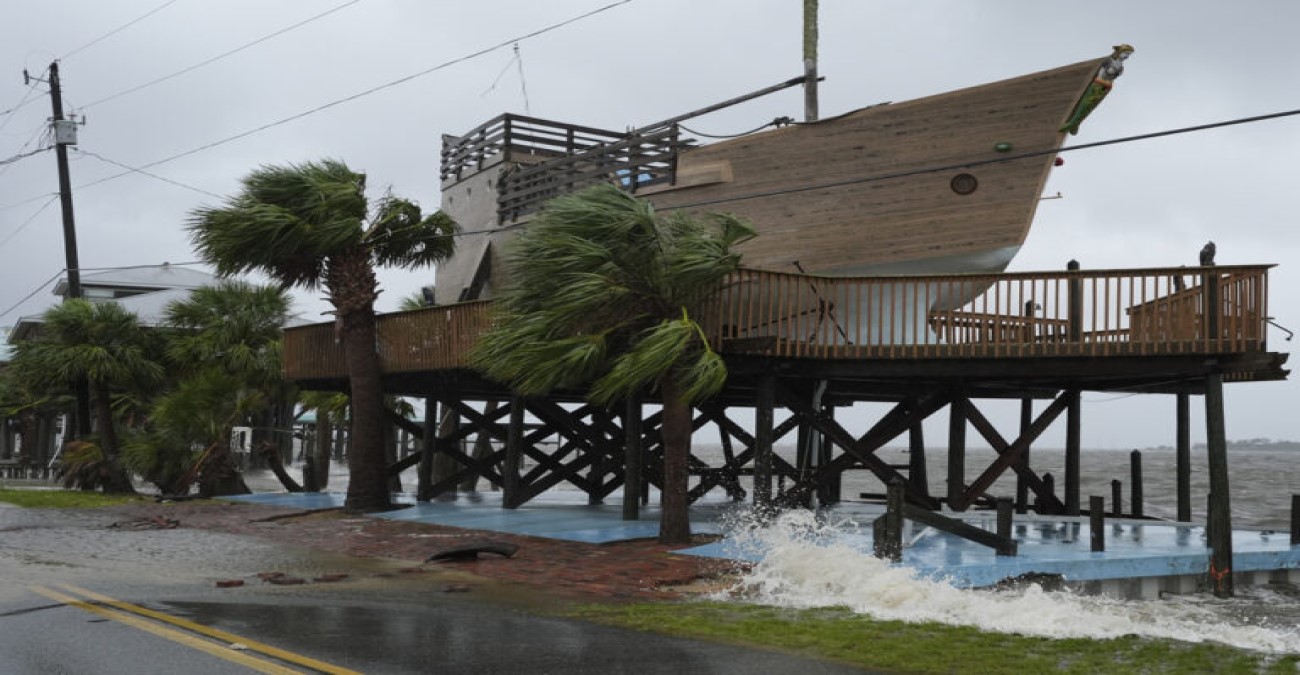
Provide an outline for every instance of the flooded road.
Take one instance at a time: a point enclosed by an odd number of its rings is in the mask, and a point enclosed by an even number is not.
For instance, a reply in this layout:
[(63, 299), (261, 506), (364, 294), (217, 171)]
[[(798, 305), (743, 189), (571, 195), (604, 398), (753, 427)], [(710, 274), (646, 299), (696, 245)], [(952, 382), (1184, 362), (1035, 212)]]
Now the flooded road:
[[(402, 573), (400, 563), (330, 554), (256, 538), (193, 529), (153, 529), (136, 522), (118, 522), (111, 512), (26, 510), (0, 504), (0, 672), (14, 675), (60, 673), (188, 673), (199, 674), (259, 672), (398, 673), (736, 673), (861, 672), (844, 666), (723, 645), (644, 634), (541, 615), (547, 597), (446, 572)], [(298, 586), (263, 583), (256, 575), (273, 570), (308, 581)], [(243, 579), (243, 587), (217, 588), (219, 579)], [(347, 575), (335, 583), (310, 583), (323, 575)]]

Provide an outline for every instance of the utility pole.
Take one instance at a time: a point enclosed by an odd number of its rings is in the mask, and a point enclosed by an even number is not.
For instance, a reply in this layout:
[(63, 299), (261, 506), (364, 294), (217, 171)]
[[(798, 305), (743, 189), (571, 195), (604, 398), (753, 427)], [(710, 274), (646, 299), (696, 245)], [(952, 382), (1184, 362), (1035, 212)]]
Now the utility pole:
[[(78, 299), (83, 297), (81, 284), (67, 148), (77, 143), (75, 121), (64, 119), (58, 61), (50, 64), (48, 82), (52, 105), (51, 125), (55, 143), (64, 240), (67, 287), (63, 300)], [(88, 382), (81, 378), (76, 384), (75, 437), (81, 438), (90, 434), (90, 410)], [(24, 70), (24, 78), (28, 83), (32, 79)]]

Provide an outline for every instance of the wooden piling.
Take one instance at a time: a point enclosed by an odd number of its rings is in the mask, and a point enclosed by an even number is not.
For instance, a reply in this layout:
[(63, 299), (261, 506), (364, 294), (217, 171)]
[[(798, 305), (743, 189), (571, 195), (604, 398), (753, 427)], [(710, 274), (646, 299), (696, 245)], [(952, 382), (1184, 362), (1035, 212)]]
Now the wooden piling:
[(758, 383), (755, 415), (754, 468), (754, 493), (753, 498), (755, 506), (768, 506), (772, 500), (772, 464), (774, 417), (776, 378), (772, 375), (766, 374), (761, 376)]
[(1090, 522), (1090, 531), (1091, 551), (1096, 552), (1101, 552), (1105, 550), (1104, 509), (1105, 509), (1103, 496), (1090, 496), (1090, 506), (1089, 510)]
[(887, 486), (885, 514), (873, 521), (873, 547), (875, 556), (893, 562), (900, 562), (902, 558), (902, 540), (904, 501), (904, 482), (896, 478)]
[(1300, 545), (1300, 495), (1292, 495), (1291, 504), (1290, 537), (1290, 542), (1292, 546)]
[(1066, 516), (1078, 516), (1080, 512), (1080, 468), (1081, 446), (1081, 395), (1078, 389), (1068, 391), (1066, 429), (1064, 503)]
[(1010, 538), (1012, 531), (1014, 506), (1012, 500), (1008, 498), (998, 498), (996, 501), (996, 511), (997, 515), (996, 524), (996, 532), (1001, 537)]
[(1131, 466), (1130, 487), (1130, 513), (1133, 518), (1144, 518), (1144, 493), (1142, 463), (1142, 456), (1140, 451), (1135, 449), (1131, 452), (1130, 459)]
[(949, 508), (955, 511), (964, 511), (967, 507), (964, 498), (966, 420), (962, 407), (955, 402), (949, 406), (949, 436), (947, 482), (947, 501)]
[(642, 402), (638, 396), (629, 396), (626, 400), (623, 420), (624, 438), (624, 477), (622, 515), (622, 520), (638, 520), (640, 511), (642, 480), (643, 452), (642, 436), (643, 432), (642, 417)]
[(426, 502), (432, 498), (432, 480), (437, 431), (437, 405), (436, 400), (430, 397), (425, 399), (425, 407), (422, 434), (421, 453), (417, 469), (417, 501)]
[(510, 400), (509, 423), (507, 431), (506, 453), (503, 468), (503, 507), (509, 509), (517, 508), (520, 504), (521, 489), (520, 480), (520, 470), (523, 454), (525, 409), (523, 396), (513, 395)]
[[(1025, 514), (1029, 506), (1029, 486), (1025, 479), (1018, 473), (1016, 483), (1015, 511), (1020, 514)], [(1033, 399), (1027, 397), (1020, 400), (1020, 420), (1019, 431), (1022, 436), (1031, 428), (1033, 420)], [(1030, 467), (1030, 447), (1026, 446), (1023, 451), (1018, 461), (1019, 469), (1027, 471)]]
[[(922, 494), (929, 495), (928, 477), (923, 430), (923, 421), (918, 414), (913, 420), (909, 427), (909, 452), (908, 465), (909, 471), (908, 480), (916, 491)], [(915, 411), (917, 407), (916, 399), (912, 399), (910, 405), (911, 410)]]
[(1122, 503), (1122, 482), (1117, 479), (1113, 479), (1110, 484), (1111, 488), (1111, 497), (1112, 505), (1111, 516), (1118, 518), (1123, 516)]
[(1190, 394), (1184, 390), (1176, 393), (1176, 415), (1177, 419), (1176, 440), (1176, 478), (1177, 508), (1176, 519), (1181, 522), (1190, 522), (1192, 518), (1191, 477), (1190, 405)]
[(1216, 597), (1231, 597), (1234, 593), (1232, 574), (1233, 555), (1230, 498), (1222, 383), (1222, 374), (1216, 371), (1206, 376), (1205, 386), (1208, 468), (1211, 498), (1206, 522), (1211, 526), (1209, 541), (1211, 552), (1210, 572)]

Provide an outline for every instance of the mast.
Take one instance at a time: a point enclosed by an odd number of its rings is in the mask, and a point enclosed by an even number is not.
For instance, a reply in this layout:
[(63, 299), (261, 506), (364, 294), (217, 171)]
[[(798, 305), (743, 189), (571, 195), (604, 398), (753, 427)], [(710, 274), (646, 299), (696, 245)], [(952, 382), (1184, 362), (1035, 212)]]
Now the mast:
[(818, 0), (804, 0), (803, 31), (803, 57), (805, 72), (805, 122), (813, 122), (818, 120), (817, 65), (818, 19)]

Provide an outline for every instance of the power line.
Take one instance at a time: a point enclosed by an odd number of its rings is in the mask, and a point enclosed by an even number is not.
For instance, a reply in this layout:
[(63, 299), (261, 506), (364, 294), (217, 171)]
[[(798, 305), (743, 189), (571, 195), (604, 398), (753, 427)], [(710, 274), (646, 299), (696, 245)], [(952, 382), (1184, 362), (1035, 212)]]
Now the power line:
[(362, 0), (350, 0), (328, 10), (266, 35), (205, 60), (169, 74), (91, 102), (80, 108), (84, 110), (99, 104), (116, 99), (193, 71), (266, 41), (308, 24), (357, 3)]
[(167, 262), (155, 264), (145, 264), (118, 266), (92, 267), (82, 267), (79, 271), (87, 272), (110, 271), (117, 271), (143, 269), (152, 269), (174, 267), (203, 266), (208, 265), (203, 261), (187, 261), (178, 263)]
[(166, 183), (220, 199), (225, 197), (209, 191), (152, 173), (102, 156), (96, 153), (83, 150), (79, 148), (73, 148), (76, 153), (94, 158), (106, 163), (126, 169), (130, 172), (138, 173)]
[(67, 59), (84, 50), (141, 21), (175, 3), (178, 0), (167, 0), (167, 1), (151, 10), (119, 27), (112, 30), (98, 38), (75, 49), (65, 54), (61, 59)]
[(22, 223), (8, 236), (0, 241), (0, 246), (5, 245), (19, 234), (47, 208), (58, 199), (58, 195), (49, 197), (51, 198)]
[(37, 287), (12, 306), (0, 313), (0, 318), (3, 318), (17, 309), (24, 303), (28, 301), (38, 293), (60, 278), (63, 274), (65, 270), (61, 270)]
[[(33, 142), (42, 137), (42, 132), (49, 132), (49, 126), (43, 123), (35, 129), (26, 142), (22, 143), (16, 154), (22, 154)], [(7, 172), (15, 163), (11, 163), (0, 166), (0, 176)]]
[(20, 153), (0, 161), (0, 166), (5, 166), (13, 164), (21, 160), (49, 150), (52, 148), (44, 147), (46, 148), (39, 148), (30, 152)]
[[(528, 39), (550, 32), (632, 1), (634, 0), (618, 0), (618, 1), (517, 37), (512, 38), (495, 45), (369, 89), (346, 97), (329, 102), (308, 110), (171, 156), (142, 165), (138, 170), (150, 168), (201, 152), (308, 116), (322, 111), (378, 92), (498, 50), (520, 41)], [(120, 177), (132, 172), (122, 172), (79, 186), (78, 189), (94, 186)]]
[(38, 195), (24, 200), (0, 207), (0, 212), (9, 210), (23, 206), (40, 200), (48, 197), (52, 194), (57, 197), (59, 193), (46, 193), (44, 194)]
[[(28, 78), (28, 89), (16, 105), (0, 113), (0, 116), (7, 116), (7, 118), (0, 122), (0, 131), (14, 119), (14, 113), (36, 100), (32, 95), (37, 89), (37, 82), (41, 81), (39, 76), (36, 78)], [(24, 70), (25, 78), (27, 72)]]

